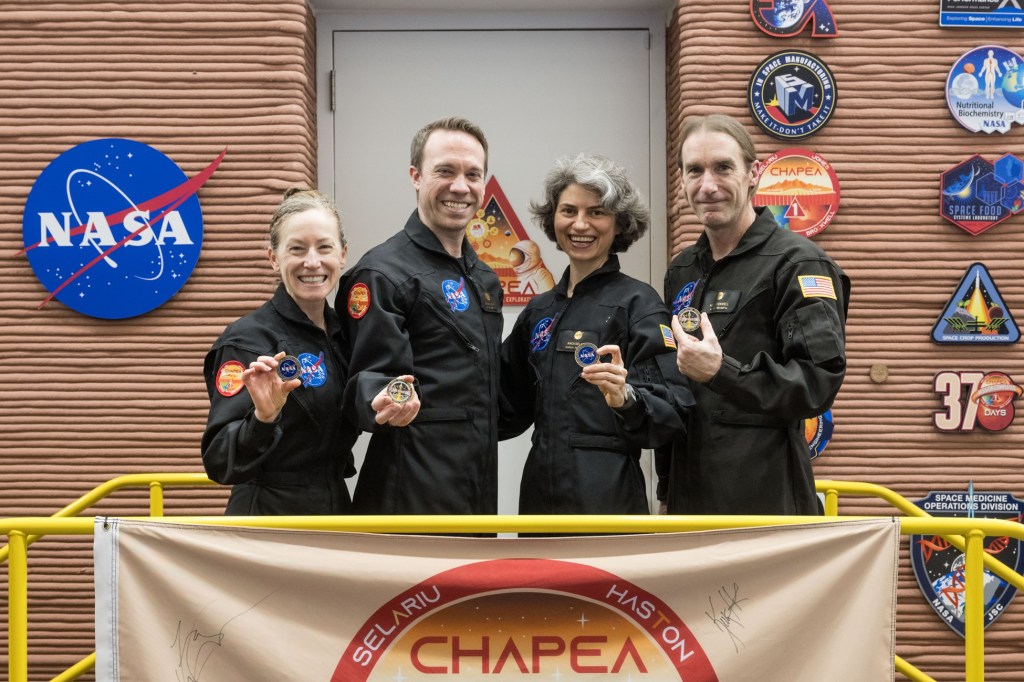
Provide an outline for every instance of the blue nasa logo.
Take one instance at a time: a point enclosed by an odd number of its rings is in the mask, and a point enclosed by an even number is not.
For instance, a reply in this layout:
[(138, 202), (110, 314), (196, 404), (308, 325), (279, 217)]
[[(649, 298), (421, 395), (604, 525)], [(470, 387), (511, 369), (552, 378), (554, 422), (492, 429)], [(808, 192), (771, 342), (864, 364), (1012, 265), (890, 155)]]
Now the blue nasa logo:
[(324, 362), (324, 353), (322, 350), (318, 356), (310, 353), (303, 353), (299, 354), (298, 359), (302, 367), (302, 386), (315, 388), (325, 384), (327, 377), (326, 366)]
[(536, 352), (544, 350), (548, 345), (551, 339), (551, 330), (553, 322), (553, 318), (548, 317), (540, 320), (535, 326), (533, 330), (530, 345), (531, 352)]
[(470, 305), (470, 301), (465, 288), (465, 281), (463, 277), (458, 282), (451, 280), (446, 280), (442, 282), (442, 292), (447, 302), (453, 311), (458, 312), (462, 312), (468, 309)]
[(828, 123), (832, 115), (837, 97), (837, 89), (833, 74), (822, 61), (810, 53), (795, 50), (775, 53), (764, 60), (752, 73), (748, 87), (748, 106), (756, 122), (769, 134), (780, 139), (790, 140), (801, 139), (812, 135)]
[(104, 319), (120, 319), (138, 316), (159, 307), (179, 291), (190, 276), (198, 260), (203, 240), (203, 218), (196, 192), (214, 172), (225, 153), (190, 180), (170, 158), (146, 144), (126, 139), (113, 138), (88, 141), (62, 153), (41, 172), (27, 198), (23, 218), (23, 251), (40, 283), (51, 293), (39, 306), (55, 298), (81, 314)]
[(672, 305), (672, 314), (677, 315), (682, 310), (690, 305), (697, 285), (699, 280), (690, 282), (683, 286), (674, 299)]
[(750, 0), (751, 15), (758, 27), (768, 35), (782, 38), (795, 36), (804, 30), (809, 22), (812, 27), (812, 38), (832, 38), (837, 36), (838, 32), (833, 15), (825, 0)]

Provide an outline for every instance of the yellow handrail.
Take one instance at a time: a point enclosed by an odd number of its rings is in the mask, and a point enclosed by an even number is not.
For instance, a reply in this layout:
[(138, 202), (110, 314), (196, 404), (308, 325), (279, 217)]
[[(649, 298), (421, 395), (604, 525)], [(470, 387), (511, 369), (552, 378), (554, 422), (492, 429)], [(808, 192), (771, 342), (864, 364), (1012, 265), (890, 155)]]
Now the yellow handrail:
[[(118, 490), (133, 487), (148, 487), (150, 491), (150, 516), (163, 516), (163, 485), (188, 486), (201, 486), (218, 485), (204, 474), (196, 473), (153, 473), (151, 474), (133, 474), (123, 475), (107, 481), (96, 487), (59, 511), (53, 514), (51, 518), (61, 518), (75, 516)], [(9, 549), (4, 545), (0, 550), (0, 563), (6, 562)], [(39, 536), (30, 535), (26, 539), (27, 544), (32, 544)]]
[[(901, 534), (940, 534), (965, 553), (965, 682), (984, 682), (984, 610), (982, 596), (984, 566), (1018, 588), (1024, 590), (1024, 577), (984, 552), (982, 541), (987, 536), (1009, 536), (1024, 541), (1024, 525), (1002, 520), (977, 518), (934, 518), (895, 492), (876, 484), (824, 480), (816, 482), (818, 491), (825, 494), (825, 517), (747, 516), (465, 516), (243, 517), (203, 516), (163, 518), (163, 486), (200, 486), (216, 484), (202, 474), (130, 474), (105, 482), (49, 518), (33, 517), (0, 519), (0, 534), (8, 535), (9, 545), (0, 549), (0, 562), (9, 558), (9, 682), (27, 681), (27, 545), (45, 534), (82, 535), (92, 534), (96, 518), (74, 516), (119, 489), (148, 485), (150, 492), (150, 517), (128, 517), (134, 519), (183, 523), (359, 532), (413, 533), (491, 533), (514, 532), (586, 533), (627, 533), (670, 532), (801, 524), (877, 517), (838, 517), (838, 496), (842, 494), (880, 498), (911, 518), (899, 518)], [(70, 681), (95, 667), (94, 652), (55, 678), (53, 682)], [(897, 655), (894, 668), (913, 682), (935, 682)]]

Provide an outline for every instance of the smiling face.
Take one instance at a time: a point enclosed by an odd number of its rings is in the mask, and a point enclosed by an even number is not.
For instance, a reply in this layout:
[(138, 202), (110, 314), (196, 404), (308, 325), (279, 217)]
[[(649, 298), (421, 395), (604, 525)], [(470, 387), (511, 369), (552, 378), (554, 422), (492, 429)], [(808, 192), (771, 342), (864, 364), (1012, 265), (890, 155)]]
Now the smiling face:
[(345, 263), (347, 248), (341, 245), (337, 220), (324, 209), (312, 208), (288, 217), (280, 227), (278, 244), (276, 248), (267, 250), (274, 271), (279, 273), (286, 290), (299, 306), (314, 322), (322, 316), (324, 302), (337, 283)]
[(603, 206), (599, 195), (583, 186), (574, 183), (567, 186), (559, 197), (554, 217), (554, 231), (557, 244), (569, 257), (571, 266), (579, 275), (576, 281), (597, 269), (607, 260), (616, 232), (616, 216)]
[(486, 161), (486, 154), (480, 142), (470, 134), (460, 131), (439, 129), (432, 132), (425, 143), (420, 168), (410, 166), (410, 176), (417, 193), (418, 214), (423, 223), (441, 239), (460, 239), (467, 224), (474, 216), (482, 202)]
[(751, 203), (751, 194), (757, 183), (756, 165), (745, 163), (739, 143), (726, 133), (701, 129), (688, 136), (682, 146), (681, 154), (683, 186), (687, 200), (701, 223), (711, 232), (744, 232), (756, 216)]

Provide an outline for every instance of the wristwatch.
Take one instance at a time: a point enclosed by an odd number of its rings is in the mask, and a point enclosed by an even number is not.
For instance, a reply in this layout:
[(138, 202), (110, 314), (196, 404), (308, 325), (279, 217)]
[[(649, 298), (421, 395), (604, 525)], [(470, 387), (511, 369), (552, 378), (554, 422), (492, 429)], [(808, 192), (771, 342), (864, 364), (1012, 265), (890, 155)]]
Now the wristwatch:
[(623, 404), (617, 409), (627, 409), (633, 406), (637, 402), (637, 398), (635, 390), (631, 384), (627, 383), (625, 385), (625, 399)]

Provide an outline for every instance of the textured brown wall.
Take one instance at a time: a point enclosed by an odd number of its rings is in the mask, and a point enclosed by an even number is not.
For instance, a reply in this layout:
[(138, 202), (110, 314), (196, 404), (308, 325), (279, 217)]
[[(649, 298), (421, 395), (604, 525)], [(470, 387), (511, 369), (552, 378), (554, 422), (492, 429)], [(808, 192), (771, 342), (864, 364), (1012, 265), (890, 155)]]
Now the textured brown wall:
[[(0, 8), (0, 317), (3, 365), (8, 368), (0, 426), (0, 517), (51, 514), (101, 482), (120, 474), (143, 471), (202, 471), (198, 448), (208, 404), (201, 372), (204, 353), (225, 325), (265, 300), (276, 285), (264, 253), (267, 219), (287, 186), (316, 183), (314, 20), (305, 0), (207, 3), (121, 2), (4, 2)], [(199, 193), (206, 231), (198, 267), (181, 291), (162, 307), (135, 319), (108, 322), (80, 315), (56, 301), (36, 309), (47, 294), (18, 250), (22, 249), (21, 224), (26, 197), (39, 173), (60, 153), (89, 139), (124, 136), (151, 145), (170, 157), (190, 177), (204, 168), (226, 147), (227, 157)], [(47, 540), (30, 548), (30, 669), (33, 679), (48, 679), (92, 650), (91, 539)], [(219, 488), (186, 493), (167, 491), (167, 513), (221, 513), (225, 497)], [(146, 514), (146, 493), (120, 494), (101, 513)], [(0, 630), (6, 633), (6, 565), (0, 571)], [(1, 646), (0, 669), (6, 671), (6, 646)]]
[[(818, 152), (833, 165), (841, 185), (841, 203), (835, 221), (816, 239), (852, 277), (853, 291), (847, 327), (848, 375), (833, 410), (836, 426), (835, 438), (815, 466), (817, 477), (871, 482), (886, 486), (914, 501), (932, 490), (965, 490), (970, 479), (979, 491), (1009, 491), (1024, 498), (1024, 419), (997, 433), (941, 434), (933, 427), (932, 416), (940, 404), (931, 387), (935, 373), (946, 370), (1005, 371), (1019, 383), (1024, 381), (1024, 362), (1019, 347), (935, 346), (930, 340), (931, 329), (969, 264), (984, 262), (1011, 311), (1024, 312), (1024, 280), (1020, 277), (1024, 216), (1013, 217), (975, 238), (939, 216), (939, 174), (977, 152), (992, 161), (1006, 153), (1024, 154), (1024, 129), (1018, 126), (1005, 135), (971, 134), (954, 121), (946, 106), (944, 87), (949, 68), (966, 51), (985, 44), (1001, 44), (1020, 53), (1021, 31), (939, 28), (937, 0), (908, 0), (898, 3), (830, 2), (840, 32), (836, 39), (811, 39), (809, 31), (790, 39), (775, 39), (761, 32), (752, 21), (747, 1), (685, 0), (679, 3), (669, 30), (667, 59), (669, 166), (669, 228), (673, 253), (695, 239), (699, 231), (691, 211), (683, 205), (675, 160), (681, 122), (686, 116), (721, 112), (737, 116), (755, 136), (761, 158), (784, 147), (799, 146)], [(830, 65), (838, 85), (838, 103), (830, 125), (797, 144), (777, 140), (760, 131), (746, 109), (746, 86), (752, 70), (768, 55), (786, 49), (807, 49)], [(923, 598), (911, 572), (905, 539), (899, 593), (898, 653), (938, 680), (963, 680), (962, 640), (938, 620)], [(1024, 648), (1019, 639), (1024, 607), (1019, 596), (1006, 613), (986, 631), (986, 680), (1024, 680)], [(841, 507), (841, 513), (886, 513), (884, 506), (852, 500)], [(872, 364), (887, 365), (889, 380), (877, 385), (868, 376)]]

